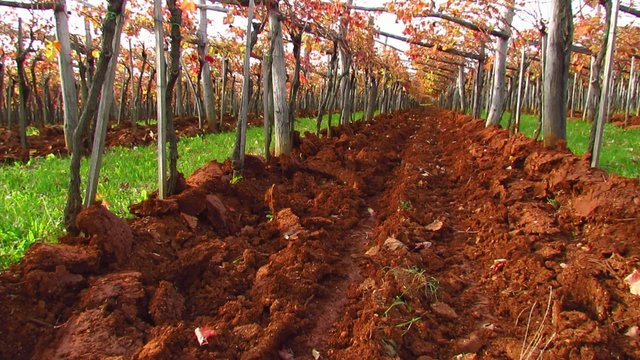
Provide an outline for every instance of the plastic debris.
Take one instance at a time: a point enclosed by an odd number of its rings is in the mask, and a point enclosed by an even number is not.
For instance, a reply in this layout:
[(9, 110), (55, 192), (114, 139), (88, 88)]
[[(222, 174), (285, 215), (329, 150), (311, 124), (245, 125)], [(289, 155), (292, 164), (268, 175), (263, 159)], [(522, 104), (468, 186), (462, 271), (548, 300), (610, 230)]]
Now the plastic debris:
[(640, 335), (640, 328), (637, 326), (632, 326), (626, 331), (625, 335), (629, 337), (636, 338)]
[(503, 270), (508, 260), (500, 258), (502, 259), (496, 259), (493, 261), (493, 265), (489, 268), (494, 272), (499, 272)]
[(197, 327), (194, 331), (195, 334), (197, 339), (200, 346), (203, 346), (208, 344), (208, 338), (218, 335), (216, 331), (212, 329), (208, 329), (204, 327), (200, 328), (201, 327)]
[(316, 349), (312, 349), (312, 352), (311, 352), (314, 359), (317, 360), (320, 358), (320, 354)]
[(426, 230), (432, 231), (436, 231), (441, 230), (444, 224), (443, 221), (436, 219), (430, 224), (425, 227)]
[(290, 348), (286, 348), (284, 347), (278, 351), (278, 354), (282, 360), (295, 360), (293, 352)]
[(638, 295), (640, 295), (640, 271), (639, 273), (637, 269), (634, 269), (634, 271), (626, 277), (625, 276), (624, 282), (629, 285), (631, 294)]
[(429, 241), (424, 241), (422, 242), (416, 243), (414, 248), (413, 251), (417, 251), (424, 250), (431, 248), (433, 244)]

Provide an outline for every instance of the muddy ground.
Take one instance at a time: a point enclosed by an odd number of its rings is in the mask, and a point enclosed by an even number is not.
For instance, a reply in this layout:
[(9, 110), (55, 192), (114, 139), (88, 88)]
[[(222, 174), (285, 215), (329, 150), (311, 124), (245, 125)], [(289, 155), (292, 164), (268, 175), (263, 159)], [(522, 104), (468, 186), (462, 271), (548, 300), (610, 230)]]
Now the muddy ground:
[[(62, 238), (59, 245), (36, 244), (22, 261), (0, 276), (0, 359), (439, 359), (536, 359), (542, 350), (548, 359), (640, 359), (640, 297), (632, 294), (623, 279), (640, 265), (640, 194), (638, 182), (590, 169), (587, 160), (562, 151), (548, 150), (526, 138), (495, 129), (485, 129), (483, 123), (435, 109), (421, 109), (339, 128), (331, 140), (308, 135), (295, 154), (268, 162), (249, 156), (244, 180), (231, 185), (229, 164), (210, 163), (188, 178), (183, 192), (166, 200), (150, 200), (131, 207), (137, 218), (125, 222), (98, 205), (84, 211), (78, 220), (83, 236)], [(197, 327), (208, 337), (208, 344), (200, 346), (194, 332)]]
[[(30, 158), (46, 156), (50, 154), (57, 155), (68, 155), (65, 144), (63, 127), (59, 125), (51, 126), (47, 125), (39, 129), (39, 135), (27, 136), (28, 149), (21, 148), (17, 128), (8, 129), (0, 127), (0, 164), (18, 161), (27, 162)], [(129, 147), (147, 145), (157, 141), (157, 125), (139, 125), (133, 129), (130, 123), (124, 122), (118, 126), (108, 129), (105, 144), (106, 148), (118, 146)], [(174, 125), (177, 137), (185, 136), (191, 137), (207, 133), (206, 124), (202, 124), (204, 128), (199, 128), (198, 118), (191, 117), (175, 118)], [(235, 129), (237, 118), (227, 115), (224, 119), (221, 131), (227, 131)], [(249, 125), (260, 125), (262, 121), (260, 117), (250, 116)], [(86, 148), (85, 153), (90, 154), (88, 139), (84, 144)]]

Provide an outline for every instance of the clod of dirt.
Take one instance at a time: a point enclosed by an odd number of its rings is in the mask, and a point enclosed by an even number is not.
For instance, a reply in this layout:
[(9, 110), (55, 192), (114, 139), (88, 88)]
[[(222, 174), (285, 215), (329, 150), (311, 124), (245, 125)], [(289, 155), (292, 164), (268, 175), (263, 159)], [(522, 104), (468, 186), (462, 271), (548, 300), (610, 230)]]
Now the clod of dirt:
[(160, 326), (152, 329), (150, 333), (150, 338), (151, 340), (146, 343), (134, 357), (134, 359), (139, 360), (166, 359), (171, 359), (173, 356), (171, 347), (172, 339), (177, 337), (182, 330), (180, 327), (164, 326)]
[(29, 256), (26, 256), (23, 265), (26, 272), (37, 270), (51, 271), (55, 270), (57, 266), (64, 265), (70, 272), (80, 274), (94, 273), (98, 271), (99, 265), (99, 255), (97, 250), (93, 247), (73, 246), (65, 244), (58, 244), (36, 243), (28, 251)]
[(125, 262), (129, 257), (131, 251), (133, 240), (133, 235), (129, 226), (124, 220), (116, 216), (100, 204), (95, 204), (80, 212), (77, 218), (77, 225), (80, 230), (87, 235), (91, 236), (90, 244), (98, 247), (102, 252), (103, 256), (102, 261), (108, 263), (115, 262), (121, 264)]
[(206, 211), (205, 213), (207, 218), (219, 234), (223, 235), (227, 235), (237, 230), (235, 223), (228, 215), (228, 211), (221, 199), (216, 195), (210, 194), (205, 197)]
[(26, 283), (27, 294), (31, 297), (35, 298), (39, 297), (47, 299), (70, 297), (66, 295), (74, 294), (86, 286), (86, 282), (83, 276), (71, 273), (62, 265), (58, 265), (53, 272), (47, 272), (39, 270), (34, 270), (27, 273), (25, 277)]
[(432, 304), (431, 305), (431, 309), (438, 315), (445, 318), (450, 319), (456, 319), (458, 318), (458, 314), (456, 312), (452, 307), (445, 303), (441, 302), (436, 302)]
[(169, 282), (165, 281), (161, 281), (152, 298), (149, 305), (149, 313), (154, 321), (155, 324), (160, 325), (175, 323), (181, 320), (185, 309), (185, 301), (183, 296), (179, 294), (174, 286)]
[(467, 337), (456, 341), (456, 348), (458, 353), (462, 353), (475, 354), (486, 344), (486, 340), (482, 339), (483, 338), (474, 332)]
[(93, 309), (81, 313), (68, 321), (58, 334), (57, 343), (52, 346), (50, 351), (45, 351), (42, 358), (57, 359), (99, 359), (125, 357), (130, 356), (138, 348), (142, 346), (142, 332), (134, 328), (130, 329), (124, 334), (119, 335), (114, 330), (120, 326), (122, 320), (115, 314), (109, 314), (100, 309)]
[(173, 213), (177, 211), (179, 206), (175, 199), (148, 199), (138, 204), (134, 204), (129, 207), (131, 213), (140, 217), (147, 216), (158, 216)]
[[(96, 280), (81, 294), (80, 305), (81, 312), (72, 316), (56, 335), (54, 342), (42, 358), (96, 359), (112, 356), (131, 356), (134, 351), (142, 346), (142, 336), (145, 326), (139, 319), (140, 311), (145, 294), (141, 282), (141, 274), (137, 272), (113, 273)], [(135, 324), (130, 328), (128, 324)]]
[(192, 216), (197, 216), (201, 214), (206, 208), (206, 204), (203, 200), (207, 195), (206, 191), (202, 188), (190, 188), (175, 196), (178, 203), (179, 209), (182, 212)]

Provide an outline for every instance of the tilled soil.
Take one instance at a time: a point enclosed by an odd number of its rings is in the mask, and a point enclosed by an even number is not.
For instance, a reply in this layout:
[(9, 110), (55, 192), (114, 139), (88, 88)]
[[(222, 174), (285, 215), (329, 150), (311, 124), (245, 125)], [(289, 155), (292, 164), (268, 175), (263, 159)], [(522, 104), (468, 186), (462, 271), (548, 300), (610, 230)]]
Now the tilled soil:
[[(27, 136), (28, 148), (24, 149), (20, 146), (19, 135), (16, 129), (0, 128), (0, 163), (12, 163), (18, 161), (26, 162), (31, 158), (41, 157), (51, 154), (59, 156), (67, 154), (64, 137), (63, 127), (59, 126), (46, 126), (39, 129), (39, 135)], [(109, 148), (117, 146), (130, 147), (150, 144), (157, 141), (157, 125), (140, 125), (134, 128), (128, 122), (124, 122), (118, 126), (108, 129), (105, 141), (105, 147)], [(192, 137), (206, 133), (206, 129), (199, 128), (198, 119), (191, 117), (181, 117), (174, 120), (175, 133), (179, 137), (183, 136)], [(230, 116), (225, 116), (222, 127), (223, 132), (234, 129), (237, 119)], [(253, 116), (248, 120), (251, 125), (261, 125), (261, 119)], [(88, 146), (88, 141), (85, 142), (86, 154), (90, 153)]]
[[(267, 162), (248, 156), (245, 177), (232, 185), (229, 164), (210, 163), (190, 177), (183, 192), (166, 200), (150, 200), (131, 207), (136, 219), (125, 222), (98, 205), (86, 210), (77, 219), (84, 236), (62, 238), (59, 245), (39, 244), (32, 247), (23, 261), (0, 275), (0, 359), (315, 359), (444, 359), (458, 356), (463, 359), (518, 359), (543, 357), (553, 359), (640, 359), (640, 297), (632, 294), (623, 279), (640, 265), (640, 194), (638, 182), (589, 169), (587, 160), (564, 152), (548, 150), (526, 138), (495, 129), (485, 129), (481, 122), (435, 109), (421, 109), (338, 128), (331, 140), (308, 135), (294, 154)], [(194, 332), (197, 327), (211, 337), (200, 347)]]

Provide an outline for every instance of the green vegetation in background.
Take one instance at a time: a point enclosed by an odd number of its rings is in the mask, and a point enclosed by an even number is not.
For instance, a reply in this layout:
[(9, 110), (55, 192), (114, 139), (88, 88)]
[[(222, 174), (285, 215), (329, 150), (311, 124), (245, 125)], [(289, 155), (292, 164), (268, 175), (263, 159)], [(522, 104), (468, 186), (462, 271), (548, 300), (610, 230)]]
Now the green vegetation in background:
[[(640, 129), (630, 129), (626, 130), (614, 125), (606, 123), (603, 138), (604, 143), (600, 158), (600, 167), (608, 172), (631, 178), (640, 178)], [(577, 155), (582, 155), (587, 151), (590, 135), (591, 127), (591, 123), (576, 119), (570, 119), (567, 123), (567, 143), (570, 150)], [(526, 136), (532, 138), (538, 123), (537, 115), (522, 114), (520, 124), (520, 131)], [(509, 113), (505, 113), (502, 118), (501, 124), (504, 128), (508, 124)]]
[[(43, 158), (32, 159), (27, 162), (0, 166), (0, 270), (20, 259), (31, 244), (38, 241), (55, 241), (62, 230), (62, 217), (68, 185), (69, 158), (61, 158), (51, 155)], [(153, 144), (145, 147), (130, 148), (116, 147), (107, 151), (103, 157), (100, 182), (98, 188), (98, 198), (104, 201), (115, 214), (122, 217), (130, 217), (128, 206), (146, 199), (149, 194), (157, 189), (156, 149)], [(181, 138), (178, 144), (180, 157), (178, 161), (179, 171), (188, 176), (211, 160), (223, 161), (231, 155), (235, 139), (235, 130), (227, 133), (205, 135), (200, 137)], [(262, 127), (251, 127), (247, 133), (247, 153), (262, 155), (264, 144)], [(296, 130), (302, 133), (306, 131), (315, 132), (316, 125), (315, 118), (300, 118), (296, 124)], [(88, 161), (84, 158), (81, 170), (84, 178), (88, 170)], [(359, 112), (353, 116), (359, 120), (363, 113)], [(339, 116), (334, 116), (334, 124), (338, 122)], [(327, 124), (325, 115), (324, 128)]]

